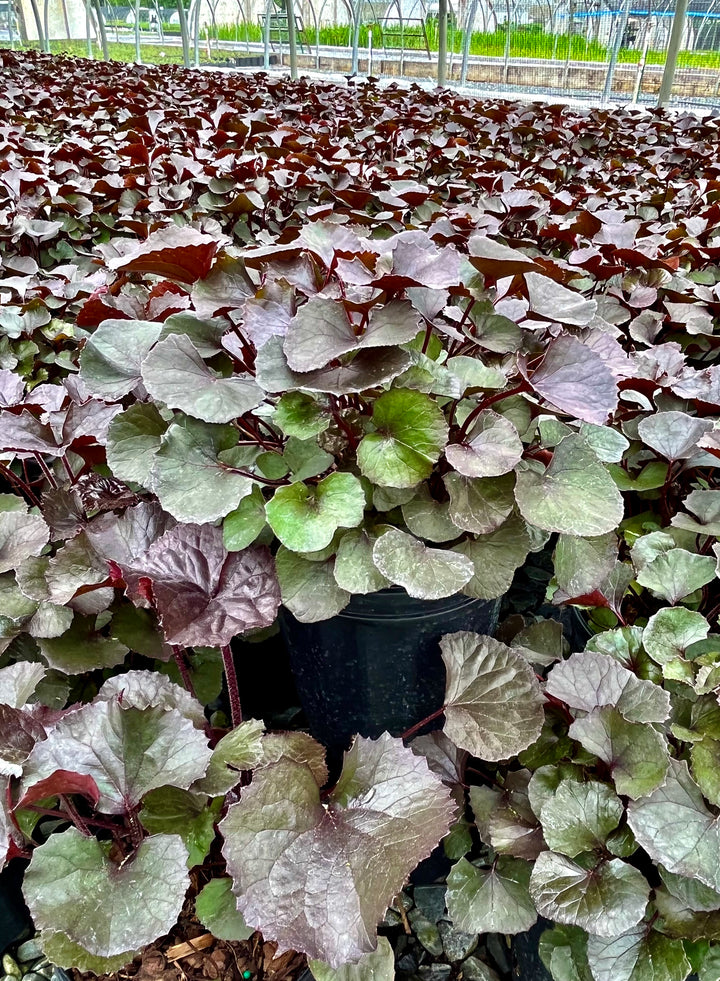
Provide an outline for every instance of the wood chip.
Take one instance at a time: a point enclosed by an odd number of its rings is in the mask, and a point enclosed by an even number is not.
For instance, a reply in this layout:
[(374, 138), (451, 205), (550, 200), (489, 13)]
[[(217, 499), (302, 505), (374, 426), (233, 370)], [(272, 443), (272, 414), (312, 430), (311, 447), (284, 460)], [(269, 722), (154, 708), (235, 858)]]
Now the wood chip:
[(213, 945), (215, 939), (211, 933), (206, 933), (190, 941), (177, 944), (167, 949), (166, 956), (168, 961), (175, 961), (189, 956), (198, 951)]

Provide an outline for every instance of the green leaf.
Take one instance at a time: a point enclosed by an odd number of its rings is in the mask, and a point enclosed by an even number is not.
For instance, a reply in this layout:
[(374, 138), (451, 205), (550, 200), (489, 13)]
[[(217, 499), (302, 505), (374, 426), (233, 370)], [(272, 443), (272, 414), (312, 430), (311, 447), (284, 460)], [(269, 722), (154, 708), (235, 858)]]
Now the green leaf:
[(526, 272), (524, 276), (528, 294), (530, 310), (550, 320), (578, 326), (586, 326), (590, 323), (597, 311), (597, 300), (587, 299), (580, 293), (566, 287), (545, 275), (535, 272)]
[(116, 478), (126, 482), (137, 483), (148, 489), (152, 489), (152, 480), (153, 458), (160, 446), (168, 426), (153, 403), (136, 403), (113, 418), (108, 431), (107, 454), (107, 463)]
[(720, 492), (713, 490), (700, 490), (692, 490), (683, 501), (683, 505), (694, 517), (681, 512), (673, 516), (671, 520), (672, 526), (695, 534), (720, 537)]
[(667, 477), (668, 465), (656, 460), (647, 464), (636, 478), (631, 477), (626, 470), (619, 466), (612, 464), (608, 466), (608, 470), (615, 481), (616, 485), (620, 491), (634, 491), (639, 492), (657, 489), (663, 487)]
[(629, 722), (616, 710), (610, 706), (592, 710), (588, 715), (573, 722), (569, 730), (570, 736), (580, 742), (584, 749), (600, 758), (609, 766), (618, 793), (635, 799), (646, 796), (662, 784), (667, 771), (669, 755), (666, 740), (659, 732), (646, 723)]
[(389, 582), (376, 566), (373, 560), (373, 548), (381, 529), (372, 531), (362, 528), (348, 531), (342, 537), (338, 545), (333, 572), (338, 586), (349, 593), (356, 594), (365, 594), (377, 591), (388, 586)]
[(162, 439), (162, 445), (156, 454), (153, 472), (153, 488), (165, 510), (179, 521), (187, 523), (204, 523), (216, 521), (237, 508), (241, 500), (250, 493), (254, 483), (250, 478), (233, 472), (219, 460), (218, 454), (237, 443), (237, 431), (228, 426), (214, 426), (186, 418), (172, 423)]
[(477, 417), (467, 437), (463, 442), (449, 444), (446, 448), (445, 454), (449, 464), (459, 473), (465, 476), (478, 478), (499, 476), (511, 471), (522, 457), (523, 446), (515, 426), (507, 419), (491, 410), (483, 410)]
[(720, 946), (716, 947), (710, 947), (698, 971), (699, 981), (720, 981)]
[(550, 465), (541, 473), (530, 467), (518, 471), (515, 496), (520, 511), (528, 522), (546, 530), (583, 537), (594, 537), (613, 532), (623, 518), (623, 499), (607, 470), (581, 436), (567, 436), (556, 447)]
[(267, 522), (285, 547), (295, 552), (313, 552), (324, 548), (330, 544), (337, 529), (357, 526), (362, 522), (365, 504), (365, 496), (360, 481), (352, 473), (336, 472), (329, 475), (314, 486), (298, 483), (278, 488), (273, 497), (266, 505)]
[(462, 591), (467, 595), (482, 599), (492, 599), (502, 597), (509, 589), (517, 569), (522, 566), (530, 550), (531, 543), (525, 522), (518, 516), (513, 515), (490, 534), (473, 537), (454, 546), (452, 550), (469, 558), (474, 564), (474, 574)]
[(720, 741), (706, 737), (696, 741), (692, 744), (690, 754), (693, 776), (706, 799), (716, 805), (720, 804)]
[(81, 945), (76, 943), (61, 933), (43, 931), (38, 938), (44, 954), (53, 965), (69, 969), (73, 968), (83, 972), (89, 971), (99, 976), (108, 973), (116, 972), (129, 964), (140, 951), (136, 950), (129, 950), (112, 957), (100, 957), (90, 953)]
[(451, 551), (430, 548), (413, 536), (391, 527), (379, 537), (373, 547), (373, 560), (377, 568), (390, 582), (403, 587), (411, 597), (429, 600), (435, 600), (456, 594), (470, 581), (474, 570), (473, 563), (468, 558)]
[(628, 809), (628, 822), (638, 841), (654, 861), (660, 863), (671, 872), (697, 879), (720, 892), (720, 835), (717, 818), (708, 808), (696, 783), (691, 779), (686, 762), (671, 759), (665, 783), (647, 797), (631, 802)]
[(514, 473), (495, 478), (468, 478), (452, 472), (442, 477), (450, 499), (449, 514), (451, 519), (458, 528), (478, 535), (487, 535), (498, 529), (506, 520), (514, 509), (513, 489), (515, 481)]
[(514, 636), (512, 643), (513, 648), (521, 652), (530, 663), (547, 667), (560, 659), (568, 653), (569, 645), (564, 639), (563, 626), (558, 620), (545, 620), (541, 619), (531, 623)]
[(327, 296), (315, 295), (302, 305), (290, 321), (283, 345), (288, 364), (293, 371), (304, 372), (320, 369), (342, 355), (356, 350), (378, 347), (394, 347), (412, 340), (419, 328), (419, 318), (408, 301), (393, 301), (382, 307), (372, 308), (366, 328), (362, 334), (357, 334), (342, 301)]
[(389, 941), (384, 937), (379, 937), (377, 950), (364, 954), (356, 964), (347, 964), (335, 969), (321, 961), (311, 959), (308, 965), (313, 976), (318, 981), (394, 981), (395, 975), (395, 956)]
[(478, 357), (456, 356), (447, 360), (446, 366), (461, 382), (463, 395), (472, 390), (485, 389), (499, 389), (504, 388), (507, 381), (506, 375), (499, 368), (487, 366)]
[[(308, 766), (285, 759), (257, 771), (239, 802), (231, 805), (219, 828), (225, 840), (223, 850), (240, 910), (249, 925), (276, 939), (281, 950), (291, 947), (337, 968), (375, 949), (375, 926), (417, 862), (427, 855), (447, 831), (455, 809), (447, 789), (428, 768), (426, 761), (386, 733), (375, 741), (357, 737), (345, 760), (340, 780), (323, 804), (316, 777)], [(272, 835), (267, 835), (267, 814), (274, 815)], [(318, 892), (311, 885), (320, 880), (323, 884)], [(314, 896), (309, 907), (303, 897)]]
[(455, 928), (471, 934), (480, 933), (492, 933), (515, 934), (529, 930), (537, 920), (537, 913), (529, 892), (531, 864), (521, 859), (501, 856), (490, 869), (478, 868), (463, 858), (453, 866), (448, 876), (446, 899), (449, 916)]
[(402, 505), (403, 518), (410, 532), (417, 537), (429, 541), (440, 543), (457, 539), (460, 533), (458, 529), (449, 517), (449, 502), (438, 502), (433, 498), (427, 485), (421, 484), (410, 501)]
[(448, 429), (444, 416), (433, 399), (419, 392), (403, 389), (396, 389), (382, 394), (374, 404), (373, 415), (374, 432), (364, 437), (357, 448), (357, 460), (361, 473), (375, 483), (397, 488), (411, 487), (428, 478), (447, 441)]
[(305, 440), (324, 432), (330, 425), (330, 414), (316, 399), (305, 393), (295, 391), (284, 393), (277, 403), (273, 416), (273, 421), (282, 431), (286, 436), (293, 436)]
[(179, 834), (188, 849), (187, 867), (190, 869), (202, 863), (207, 856), (216, 834), (214, 824), (217, 817), (217, 811), (208, 806), (208, 799), (203, 795), (194, 794), (176, 787), (164, 786), (151, 791), (145, 795), (139, 817), (143, 825), (150, 834)]
[(388, 383), (410, 366), (411, 358), (407, 352), (397, 349), (363, 350), (346, 357), (339, 367), (328, 367), (306, 372), (294, 372), (288, 366), (281, 337), (273, 336), (260, 349), (256, 357), (256, 381), (266, 392), (275, 393), (296, 390), (342, 395), (361, 392)]
[(212, 796), (224, 795), (239, 782), (242, 771), (253, 769), (261, 763), (264, 755), (263, 746), (264, 723), (260, 720), (251, 719), (244, 722), (222, 737), (214, 748), (205, 775), (193, 785), (193, 790)]
[(559, 536), (554, 556), (554, 570), (559, 589), (570, 599), (585, 596), (601, 586), (614, 567), (617, 560), (618, 548), (617, 534), (613, 533), (593, 538), (582, 538), (566, 535)]
[[(206, 317), (187, 312), (180, 312), (171, 315), (163, 323), (160, 337), (161, 341), (173, 335), (181, 335), (190, 340), (199, 353), (204, 358), (210, 358), (222, 351), (221, 344), (221, 337), (227, 332), (228, 322), (224, 317)], [(193, 289), (193, 303), (202, 291), (203, 283), (207, 283), (207, 279), (197, 283)], [(226, 304), (231, 303), (231, 299), (226, 293), (223, 299)], [(214, 276), (211, 271), (210, 277)]]
[(664, 664), (677, 658), (685, 658), (688, 647), (706, 638), (710, 628), (708, 620), (701, 614), (682, 607), (661, 609), (650, 618), (643, 632), (642, 642), (647, 653), (659, 664)]
[(350, 602), (351, 594), (338, 585), (333, 572), (334, 562), (333, 558), (320, 562), (311, 561), (281, 546), (275, 557), (276, 570), (280, 586), (283, 605), (301, 622), (306, 623), (329, 619), (341, 611)]
[(243, 498), (236, 509), (228, 514), (223, 521), (223, 544), (228, 551), (242, 551), (255, 541), (266, 524), (265, 501), (259, 487), (255, 486), (249, 495)]
[(587, 934), (579, 928), (565, 925), (546, 930), (541, 934), (539, 942), (539, 955), (544, 965), (550, 972), (555, 981), (593, 981), (587, 962)]
[(587, 870), (567, 857), (548, 851), (539, 855), (535, 863), (530, 880), (530, 892), (540, 915), (557, 922), (581, 927), (589, 933), (604, 937), (613, 937), (631, 928), (643, 918), (649, 897), (650, 889), (647, 882), (638, 870), (619, 859), (604, 861)]
[(186, 789), (205, 772), (211, 755), (204, 734), (176, 709), (167, 709), (162, 706), (143, 709), (122, 707), (119, 699), (115, 697), (107, 701), (95, 701), (67, 715), (49, 732), (47, 739), (36, 744), (24, 768), (23, 792), (61, 769), (93, 777), (100, 793), (97, 809), (103, 813), (123, 814), (140, 803), (145, 794), (154, 789), (167, 785)]
[(217, 939), (229, 941), (243, 941), (249, 939), (254, 931), (246, 925), (244, 919), (237, 909), (235, 897), (232, 892), (232, 883), (228, 877), (211, 879), (198, 894), (195, 901), (195, 911), (198, 919)]
[(204, 361), (190, 339), (182, 334), (173, 334), (156, 344), (142, 363), (142, 380), (149, 394), (155, 399), (192, 417), (211, 423), (225, 423), (243, 415), (259, 405), (263, 399), (263, 391), (252, 378), (235, 375), (225, 378), (212, 371)]
[(610, 787), (596, 781), (584, 783), (566, 779), (561, 781), (552, 797), (544, 803), (539, 816), (543, 827), (543, 835), (550, 849), (573, 858), (582, 853), (603, 848), (609, 834), (617, 827), (624, 813), (624, 806)]
[(659, 865), (658, 870), (668, 892), (674, 897), (687, 909), (698, 912), (707, 912), (720, 910), (720, 893), (703, 883), (696, 880), (673, 873)]
[(38, 556), (48, 541), (50, 531), (43, 518), (38, 515), (21, 513), (21, 511), (1, 511), (0, 516), (0, 574), (13, 570), (29, 557)]
[(287, 441), (283, 451), (282, 460), (291, 476), (293, 482), (302, 481), (323, 473), (331, 468), (335, 462), (334, 457), (321, 448), (315, 439), (302, 440), (291, 436)]
[(90, 393), (110, 401), (116, 401), (131, 392), (141, 381), (141, 363), (160, 336), (162, 324), (141, 320), (109, 319), (102, 322), (87, 340), (79, 358), (80, 375)]
[(482, 840), (491, 846), (497, 853), (534, 861), (546, 848), (540, 823), (530, 806), (525, 781), (528, 772), (519, 771), (508, 776), (505, 789), (501, 792), (485, 786), (472, 786), (468, 792), (478, 831)]
[(509, 759), (533, 743), (539, 736), (544, 720), (544, 701), (534, 670), (521, 655), (493, 638), (465, 631), (443, 636), (440, 646), (447, 674), (445, 701), (445, 732), (455, 744), (483, 760), (498, 760)]
[[(118, 867), (110, 858), (111, 843), (85, 837), (73, 827), (60, 834), (54, 834), (42, 845), (36, 847), (24, 877), (23, 892), (37, 929), (63, 934), (93, 955), (107, 957), (123, 954), (148, 944), (171, 930), (180, 914), (188, 884), (186, 865), (187, 851), (178, 835), (160, 835), (144, 839), (133, 858)], [(144, 912), (140, 918), (136, 913), (140, 908)]]
[(670, 714), (670, 696), (661, 687), (650, 681), (640, 679), (610, 655), (588, 650), (583, 653), (575, 654), (553, 667), (548, 676), (547, 692), (573, 708), (588, 712), (603, 706), (612, 707), (629, 722), (664, 722)]
[(681, 941), (673, 940), (649, 928), (647, 924), (642, 923), (622, 935), (608, 939), (600, 937), (590, 937), (588, 941), (588, 961), (595, 981), (685, 981), (691, 969)]
[(15, 708), (22, 708), (33, 694), (36, 687), (46, 674), (46, 670), (42, 664), (25, 661), (18, 662), (0, 668), (0, 703)]
[(673, 548), (648, 563), (637, 575), (637, 582), (650, 590), (656, 595), (673, 605), (682, 599), (713, 580), (715, 576), (715, 559), (711, 556), (698, 555), (680, 548)]
[(585, 440), (601, 461), (608, 463), (618, 463), (622, 458), (625, 451), (630, 445), (628, 439), (615, 429), (608, 426), (598, 425), (591, 423), (583, 422), (580, 428), (580, 434)]
[(100, 668), (109, 668), (123, 662), (128, 652), (128, 647), (112, 637), (106, 636), (97, 629), (95, 616), (83, 617), (76, 615), (68, 629), (58, 637), (39, 639), (40, 651), (50, 667), (71, 675), (81, 674)]

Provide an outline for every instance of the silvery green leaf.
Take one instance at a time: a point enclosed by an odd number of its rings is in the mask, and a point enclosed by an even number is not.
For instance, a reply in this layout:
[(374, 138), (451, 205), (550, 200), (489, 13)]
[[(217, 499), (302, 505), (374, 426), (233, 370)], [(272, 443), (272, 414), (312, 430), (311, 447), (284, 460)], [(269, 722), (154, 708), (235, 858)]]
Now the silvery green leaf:
[(335, 969), (321, 961), (310, 959), (309, 968), (316, 981), (394, 981), (395, 975), (395, 955), (389, 941), (384, 937), (379, 937), (377, 949), (363, 955), (361, 959), (356, 963), (347, 964)]
[(554, 452), (552, 461), (542, 474), (531, 468), (518, 470), (515, 497), (520, 511), (528, 522), (546, 530), (583, 537), (594, 537), (613, 532), (622, 519), (624, 510), (623, 500), (610, 474), (580, 435), (567, 437), (560, 442)]
[(390, 582), (401, 586), (413, 597), (432, 600), (454, 595), (459, 592), (471, 579), (474, 569), (472, 561), (466, 557), (451, 551), (430, 548), (413, 536), (390, 527), (376, 541), (373, 547), (373, 560), (377, 568)]
[(445, 450), (446, 457), (450, 465), (459, 473), (465, 476), (474, 478), (495, 477), (510, 472), (522, 457), (523, 445), (512, 422), (491, 410), (483, 410), (476, 418), (464, 442), (448, 444)]
[(100, 687), (96, 697), (97, 701), (108, 701), (119, 697), (123, 707), (141, 709), (159, 707), (166, 711), (177, 710), (185, 718), (192, 722), (196, 729), (204, 730), (206, 722), (203, 704), (185, 689), (157, 671), (139, 670), (132, 670), (110, 677)]
[(650, 590), (656, 595), (673, 605), (714, 579), (716, 562), (713, 557), (693, 553), (681, 548), (673, 548), (656, 558), (637, 573), (637, 582)]
[(558, 923), (578, 926), (590, 933), (603, 937), (611, 937), (630, 929), (642, 919), (649, 899), (650, 889), (646, 880), (638, 870), (619, 859), (606, 860), (588, 870), (562, 855), (547, 850), (537, 857), (530, 880), (530, 893), (540, 914)]
[(689, 647), (706, 638), (710, 628), (707, 619), (701, 614), (682, 607), (661, 609), (650, 618), (643, 632), (642, 644), (652, 659), (661, 665), (678, 658), (684, 658)]
[(499, 368), (486, 365), (479, 357), (458, 356), (447, 359), (446, 367), (459, 379), (463, 387), (463, 395), (471, 390), (486, 389), (494, 390), (503, 388), (507, 380), (505, 373)]
[(26, 514), (20, 511), (1, 511), (0, 516), (0, 574), (13, 570), (29, 557), (38, 556), (48, 541), (50, 533), (49, 528), (41, 516), (33, 514)]
[(106, 635), (98, 628), (96, 616), (75, 616), (67, 630), (57, 637), (39, 638), (40, 651), (50, 667), (70, 675), (75, 675), (102, 668), (109, 668), (122, 663), (129, 650), (127, 646), (115, 639)]
[(137, 402), (113, 418), (108, 431), (107, 462), (114, 476), (122, 481), (139, 484), (148, 489), (152, 488), (152, 472), (154, 455), (161, 445), (162, 438), (169, 426), (160, 414), (154, 404)]
[(252, 479), (231, 469), (220, 461), (218, 454), (237, 443), (237, 432), (230, 427), (209, 425), (188, 417), (172, 423), (162, 438), (160, 449), (156, 453), (152, 476), (152, 486), (163, 508), (179, 521), (205, 523), (222, 518), (236, 508), (242, 499), (249, 494), (253, 486)]
[(25, 705), (33, 694), (38, 683), (42, 680), (46, 673), (45, 667), (41, 663), (25, 661), (20, 661), (0, 668), (0, 703), (19, 709)]
[(260, 720), (251, 719), (245, 721), (221, 738), (214, 748), (205, 775), (193, 785), (193, 790), (212, 796), (224, 795), (237, 784), (243, 770), (252, 770), (263, 761), (263, 745), (264, 723)]
[[(37, 929), (63, 934), (94, 956), (113, 957), (150, 943), (173, 927), (182, 908), (188, 883), (186, 864), (187, 850), (178, 835), (160, 835), (144, 839), (133, 858), (119, 867), (110, 858), (111, 843), (85, 837), (73, 827), (60, 834), (52, 834), (44, 844), (36, 847), (24, 877), (23, 891)], [(138, 908), (143, 908), (143, 917), (136, 916)]]
[(109, 319), (103, 321), (88, 338), (80, 354), (80, 376), (90, 393), (114, 402), (132, 391), (141, 382), (141, 363), (160, 336), (162, 325), (154, 322), (123, 319)]
[(318, 392), (339, 395), (361, 392), (388, 383), (410, 366), (411, 358), (407, 352), (399, 349), (364, 350), (350, 356), (338, 367), (328, 367), (306, 372), (296, 372), (289, 369), (282, 345), (282, 337), (272, 336), (259, 350), (256, 359), (256, 382), (268, 393), (294, 391)]
[(607, 938), (591, 936), (587, 944), (588, 960), (595, 981), (685, 981), (692, 968), (687, 958), (681, 941), (671, 939), (651, 928), (644, 922), (617, 937)]
[(426, 484), (421, 484), (417, 489), (413, 498), (408, 502), (402, 505), (403, 518), (410, 532), (417, 537), (429, 541), (440, 543), (454, 540), (459, 537), (460, 532), (449, 516), (449, 502), (438, 502), (432, 496)]
[(588, 937), (585, 931), (577, 927), (562, 925), (544, 931), (540, 936), (539, 945), (540, 959), (552, 976), (555, 981), (593, 981), (587, 962), (587, 947)]
[(555, 576), (560, 590), (571, 599), (588, 595), (601, 586), (614, 567), (618, 553), (618, 537), (613, 532), (602, 536), (591, 538), (583, 538), (567, 535), (560, 535), (556, 546), (554, 560)]
[(187, 868), (191, 869), (203, 863), (216, 836), (215, 822), (218, 818), (219, 802), (210, 808), (208, 799), (205, 795), (197, 794), (173, 786), (165, 786), (155, 789), (146, 794), (138, 817), (144, 828), (152, 835), (162, 834), (179, 835), (188, 849)]
[(601, 461), (608, 463), (619, 463), (625, 451), (630, 444), (626, 437), (610, 426), (597, 425), (589, 422), (583, 422), (580, 428), (580, 433)]
[(587, 299), (580, 293), (571, 290), (543, 274), (527, 271), (524, 275), (531, 311), (551, 320), (576, 326), (585, 326), (590, 323), (597, 310), (597, 302), (593, 299)]
[(593, 780), (586, 783), (580, 783), (572, 779), (561, 780), (552, 797), (543, 804), (540, 814), (544, 837), (550, 849), (573, 858), (584, 852), (602, 849), (609, 835), (618, 825), (624, 813), (624, 805), (608, 785)]
[(309, 560), (281, 546), (275, 557), (276, 570), (280, 586), (283, 605), (301, 622), (306, 623), (328, 619), (341, 611), (350, 601), (351, 593), (341, 588), (337, 583), (333, 574), (334, 558), (319, 562)]
[(711, 803), (717, 805), (720, 801), (720, 741), (706, 737), (693, 742), (690, 752), (692, 774), (707, 800)]
[(689, 531), (695, 534), (720, 537), (720, 491), (712, 490), (697, 489), (690, 492), (681, 503), (691, 515), (680, 512), (671, 518), (671, 526)]
[(300, 439), (291, 435), (286, 442), (282, 456), (283, 463), (287, 466), (292, 482), (303, 481), (323, 473), (330, 469), (335, 464), (335, 458), (320, 447), (315, 438), (305, 439)]
[(569, 652), (569, 646), (564, 637), (562, 624), (558, 621), (552, 619), (546, 620), (542, 619), (534, 622), (523, 628), (512, 640), (512, 648), (518, 651), (532, 664), (546, 667), (563, 658)]
[(447, 675), (445, 699), (445, 733), (460, 747), (485, 760), (508, 759), (529, 746), (538, 738), (544, 719), (543, 699), (537, 679), (532, 668), (521, 655), (493, 638), (466, 631), (443, 636), (440, 644)]
[[(510, 774), (505, 788), (501, 791), (485, 786), (472, 786), (468, 792), (477, 828), (482, 841), (490, 845), (497, 853), (533, 861), (547, 847), (542, 835), (542, 829), (538, 819), (530, 806), (527, 790), (522, 781), (527, 771)], [(513, 775), (521, 778), (513, 781)]]
[(662, 784), (666, 776), (669, 758), (668, 746), (665, 738), (649, 724), (630, 722), (612, 707), (595, 708), (587, 716), (575, 720), (569, 728), (569, 735), (580, 742), (584, 749), (602, 759), (609, 767), (618, 793), (635, 799), (645, 797)]
[(529, 930), (537, 920), (537, 912), (528, 890), (531, 868), (530, 863), (520, 859), (502, 856), (490, 869), (479, 868), (463, 858), (453, 866), (448, 876), (446, 897), (448, 913), (455, 928), (471, 934), (490, 933), (516, 934)]
[(263, 399), (263, 392), (251, 377), (235, 375), (225, 378), (214, 372), (204, 361), (190, 339), (183, 334), (172, 334), (155, 345), (142, 362), (142, 381), (150, 395), (155, 399), (192, 417), (211, 423), (226, 423), (256, 408)]
[(148, 791), (166, 785), (186, 789), (205, 772), (211, 755), (204, 735), (176, 709), (166, 710), (160, 706), (145, 709), (123, 708), (118, 698), (88, 704), (68, 714), (55, 725), (45, 740), (35, 746), (25, 766), (22, 792), (59, 770), (67, 770), (93, 778), (101, 795), (96, 808), (103, 813), (122, 814), (137, 806)]
[[(224, 317), (213, 318), (186, 312), (171, 314), (163, 323), (160, 338), (162, 340), (173, 335), (182, 335), (190, 340), (202, 358), (210, 358), (221, 351), (221, 338), (227, 332), (228, 322)], [(207, 280), (198, 281), (193, 290), (194, 300), (199, 290)], [(226, 294), (223, 299), (227, 305), (231, 298)], [(200, 313), (196, 306), (196, 313)]]
[(695, 912), (707, 912), (720, 910), (720, 893), (705, 884), (694, 879), (672, 873), (659, 864), (658, 869), (664, 885), (670, 894), (680, 901), (686, 908)]
[(671, 461), (686, 459), (697, 453), (699, 440), (712, 429), (712, 422), (692, 416), (684, 412), (672, 410), (658, 412), (642, 419), (638, 425), (638, 433), (643, 441), (660, 455)]
[(662, 531), (655, 531), (637, 538), (631, 547), (631, 558), (636, 570), (640, 571), (656, 559), (676, 547), (676, 542), (670, 534)]
[(547, 692), (575, 709), (590, 712), (599, 707), (605, 706), (613, 708), (630, 722), (664, 722), (670, 714), (670, 695), (653, 682), (641, 679), (608, 654), (587, 650), (572, 655), (552, 668), (547, 678)]
[(345, 532), (340, 540), (337, 549), (333, 571), (336, 582), (341, 589), (353, 594), (365, 594), (377, 591), (388, 586), (389, 582), (378, 569), (373, 560), (373, 547), (379, 536), (380, 529), (372, 530), (360, 528)]
[(492, 533), (469, 538), (454, 546), (452, 550), (467, 557), (473, 562), (474, 570), (473, 576), (463, 588), (464, 594), (481, 599), (492, 599), (502, 597), (509, 589), (516, 571), (524, 562), (530, 550), (530, 539), (526, 524), (520, 516), (512, 515)]
[(493, 532), (503, 524), (514, 509), (513, 489), (515, 481), (515, 474), (507, 474), (497, 478), (469, 478), (450, 471), (442, 478), (450, 498), (449, 514), (452, 521), (460, 529), (478, 535), (487, 535)]

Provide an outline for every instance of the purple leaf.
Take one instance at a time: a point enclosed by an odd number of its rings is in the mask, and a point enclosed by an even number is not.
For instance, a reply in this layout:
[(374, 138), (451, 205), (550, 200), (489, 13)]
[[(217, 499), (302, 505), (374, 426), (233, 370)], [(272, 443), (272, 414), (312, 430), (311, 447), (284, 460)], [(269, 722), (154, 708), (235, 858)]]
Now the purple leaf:
[[(358, 958), (377, 947), (376, 925), (418, 861), (427, 855), (447, 831), (455, 809), (447, 790), (429, 769), (426, 761), (386, 733), (375, 741), (358, 737), (346, 756), (342, 775), (326, 805), (321, 803), (319, 786), (310, 767), (284, 758), (255, 772), (252, 784), (243, 790), (242, 800), (231, 806), (220, 827), (225, 841), (223, 849), (240, 910), (247, 922), (278, 942), (279, 951), (294, 948), (335, 967)], [(276, 815), (271, 837), (266, 833), (268, 811)]]
[(149, 580), (162, 627), (168, 643), (190, 646), (225, 646), (236, 634), (273, 624), (280, 602), (280, 592), (270, 552), (264, 547), (254, 546), (239, 552), (228, 553), (223, 544), (222, 529), (207, 525), (178, 525), (151, 545), (147, 552), (135, 565), (135, 572)]
[(571, 335), (561, 335), (550, 343), (540, 366), (527, 377), (535, 391), (558, 408), (584, 421), (601, 425), (606, 423), (609, 415), (616, 409), (618, 402), (617, 384), (610, 369), (606, 365), (601, 357)]

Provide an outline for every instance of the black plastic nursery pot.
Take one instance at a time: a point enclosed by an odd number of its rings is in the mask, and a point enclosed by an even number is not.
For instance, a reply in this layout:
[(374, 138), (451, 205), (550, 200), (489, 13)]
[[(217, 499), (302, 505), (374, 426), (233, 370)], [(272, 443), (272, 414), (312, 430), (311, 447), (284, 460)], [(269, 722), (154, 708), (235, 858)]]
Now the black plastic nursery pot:
[(0, 955), (4, 953), (9, 947), (29, 934), (32, 929), (32, 922), (22, 894), (22, 878), (24, 869), (27, 863), (19, 859), (14, 859), (0, 873)]
[(354, 734), (375, 738), (386, 730), (397, 737), (442, 706), (445, 688), (445, 671), (438, 643), (444, 634), (464, 630), (492, 635), (497, 625), (499, 601), (478, 600), (459, 594), (446, 599), (431, 601), (414, 599), (398, 586), (370, 594), (353, 596), (348, 606), (334, 618), (314, 623), (299, 623), (289, 611), (281, 609), (280, 626), (289, 651), (293, 674), (311, 734), (328, 748), (332, 759), (348, 747)]

